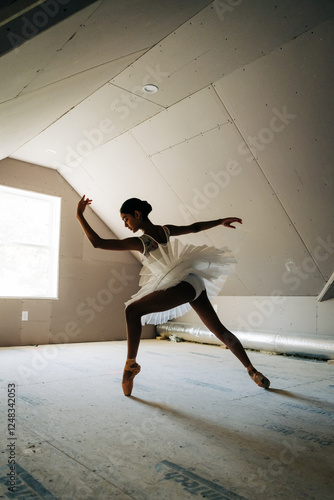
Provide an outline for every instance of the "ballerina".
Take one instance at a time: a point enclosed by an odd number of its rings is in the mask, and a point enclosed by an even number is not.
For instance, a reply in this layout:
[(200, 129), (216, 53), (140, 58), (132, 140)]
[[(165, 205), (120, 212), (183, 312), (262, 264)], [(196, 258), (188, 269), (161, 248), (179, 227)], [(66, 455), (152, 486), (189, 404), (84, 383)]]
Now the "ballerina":
[(163, 226), (155, 225), (149, 220), (148, 216), (152, 209), (150, 204), (137, 198), (132, 198), (124, 202), (120, 210), (120, 214), (126, 228), (135, 233), (139, 230), (143, 232), (142, 236), (122, 239), (103, 239), (93, 230), (83, 215), (86, 208), (93, 201), (84, 195), (78, 203), (77, 217), (86, 235), (95, 248), (118, 251), (137, 251), (141, 253), (143, 266), (140, 274), (139, 291), (126, 302), (127, 344), (127, 358), (123, 372), (122, 387), (125, 396), (130, 396), (133, 388), (133, 379), (140, 371), (141, 367), (136, 361), (143, 323), (160, 324), (182, 315), (192, 307), (204, 324), (218, 339), (222, 341), (244, 366), (252, 379), (257, 385), (266, 389), (270, 387), (270, 381), (253, 366), (239, 339), (221, 323), (208, 297), (213, 296), (221, 289), (228, 274), (232, 273), (235, 260), (227, 248), (218, 249), (206, 246), (182, 245), (178, 239), (171, 241), (169, 237), (204, 231), (220, 225), (225, 227), (235, 229), (235, 223), (242, 224), (242, 219), (235, 217), (229, 217), (212, 221), (197, 222), (186, 226), (167, 225)]

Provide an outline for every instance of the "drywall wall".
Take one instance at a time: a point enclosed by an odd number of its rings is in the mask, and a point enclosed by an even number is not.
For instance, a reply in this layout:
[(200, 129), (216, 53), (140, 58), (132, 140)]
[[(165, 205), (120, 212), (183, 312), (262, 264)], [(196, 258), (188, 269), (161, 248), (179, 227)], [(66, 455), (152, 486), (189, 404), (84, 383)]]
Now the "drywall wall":
[[(128, 231), (119, 224), (118, 208), (124, 199), (134, 196), (149, 200), (153, 208), (151, 221), (158, 224), (183, 224), (229, 216), (241, 217), (244, 224), (233, 231), (219, 227), (193, 235), (182, 235), (183, 242), (199, 245), (228, 246), (238, 259), (237, 270), (222, 291), (223, 296), (269, 296), (275, 289), (287, 297), (316, 297), (329, 286), (334, 267), (334, 180), (332, 131), (334, 127), (333, 91), (334, 2), (327, 0), (258, 0), (238, 1), (179, 0), (161, 1), (100, 0), (28, 40), (0, 58), (0, 159), (6, 156), (57, 170), (75, 191), (93, 198), (92, 209), (118, 237), (128, 236)], [(159, 90), (148, 94), (143, 87), (148, 83), (155, 84)], [(8, 36), (9, 21), (3, 27)]]
[[(11, 159), (5, 159), (0, 162), (0, 184), (61, 197), (61, 226), (59, 280), (59, 300), (11, 299), (0, 299), (0, 346), (4, 346), (113, 340), (126, 339), (124, 311), (124, 303), (138, 288), (138, 275), (141, 265), (130, 252), (110, 252), (93, 248), (84, 234), (76, 217), (76, 207), (80, 197), (62, 177), (59, 173), (50, 169)], [(103, 237), (115, 237), (112, 233), (89, 207), (87, 217), (96, 231)], [(154, 332), (152, 327), (144, 327), (143, 338), (153, 337)], [(28, 311), (28, 321), (22, 321), (22, 311)]]
[[(223, 296), (215, 297), (212, 302), (222, 323), (233, 332), (272, 333), (291, 336), (298, 335), (308, 336), (313, 338), (322, 337), (334, 338), (334, 298), (324, 302), (319, 302), (316, 297), (298, 297), (280, 296), (274, 293), (268, 296), (246, 297), (229, 297)], [(199, 325), (203, 324), (194, 312), (190, 310), (180, 321), (191, 324)]]

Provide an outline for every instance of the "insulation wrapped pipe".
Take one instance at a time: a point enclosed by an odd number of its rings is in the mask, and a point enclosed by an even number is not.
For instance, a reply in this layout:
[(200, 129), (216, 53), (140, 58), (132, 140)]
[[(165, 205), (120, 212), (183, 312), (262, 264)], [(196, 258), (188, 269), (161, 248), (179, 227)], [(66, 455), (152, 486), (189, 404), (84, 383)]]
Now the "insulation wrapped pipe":
[[(329, 337), (313, 337), (297, 334), (291, 334), (287, 335), (272, 333), (233, 332), (241, 342), (245, 348), (276, 353), (324, 359), (334, 359), (334, 339)], [(222, 343), (205, 327), (178, 322), (170, 322), (160, 325), (156, 325), (157, 333), (162, 336), (177, 338), (188, 341), (192, 341), (209, 344), (222, 345)]]

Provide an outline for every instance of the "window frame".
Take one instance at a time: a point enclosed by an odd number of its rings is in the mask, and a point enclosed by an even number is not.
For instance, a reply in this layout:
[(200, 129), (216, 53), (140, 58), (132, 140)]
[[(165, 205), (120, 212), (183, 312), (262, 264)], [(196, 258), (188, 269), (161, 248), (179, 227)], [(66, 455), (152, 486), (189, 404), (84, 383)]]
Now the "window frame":
[[(0, 289), (0, 299), (40, 299), (57, 300), (59, 297), (59, 278), (60, 256), (60, 240), (61, 218), (61, 197), (47, 194), (30, 190), (13, 187), (6, 185), (0, 184), (0, 194), (5, 193), (22, 197), (26, 199), (31, 198), (35, 200), (40, 200), (44, 202), (48, 202), (50, 209), (50, 213), (48, 221), (48, 244), (44, 244), (39, 242), (24, 242), (16, 240), (12, 240), (8, 243), (4, 239), (0, 239), (0, 245), (12, 244), (18, 247), (30, 247), (48, 249), (49, 253), (49, 262), (47, 278), (47, 287), (45, 287), (45, 293), (30, 293), (26, 290), (22, 293), (5, 293), (5, 290)], [(16, 219), (19, 225), (20, 221)]]

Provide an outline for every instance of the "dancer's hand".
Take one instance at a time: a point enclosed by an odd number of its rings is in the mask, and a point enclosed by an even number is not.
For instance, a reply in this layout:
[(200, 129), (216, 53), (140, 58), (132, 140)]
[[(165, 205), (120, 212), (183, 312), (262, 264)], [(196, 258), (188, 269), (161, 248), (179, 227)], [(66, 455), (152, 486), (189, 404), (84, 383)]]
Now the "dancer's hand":
[(85, 195), (83, 195), (83, 196), (79, 202), (78, 204), (77, 211), (77, 216), (81, 216), (85, 210), (88, 204), (89, 206), (92, 202), (93, 201), (85, 197)]
[(242, 219), (234, 217), (228, 217), (230, 218), (226, 218), (222, 219), (222, 225), (225, 227), (234, 228), (235, 230), (235, 226), (231, 225), (237, 222), (241, 224), (242, 224)]

